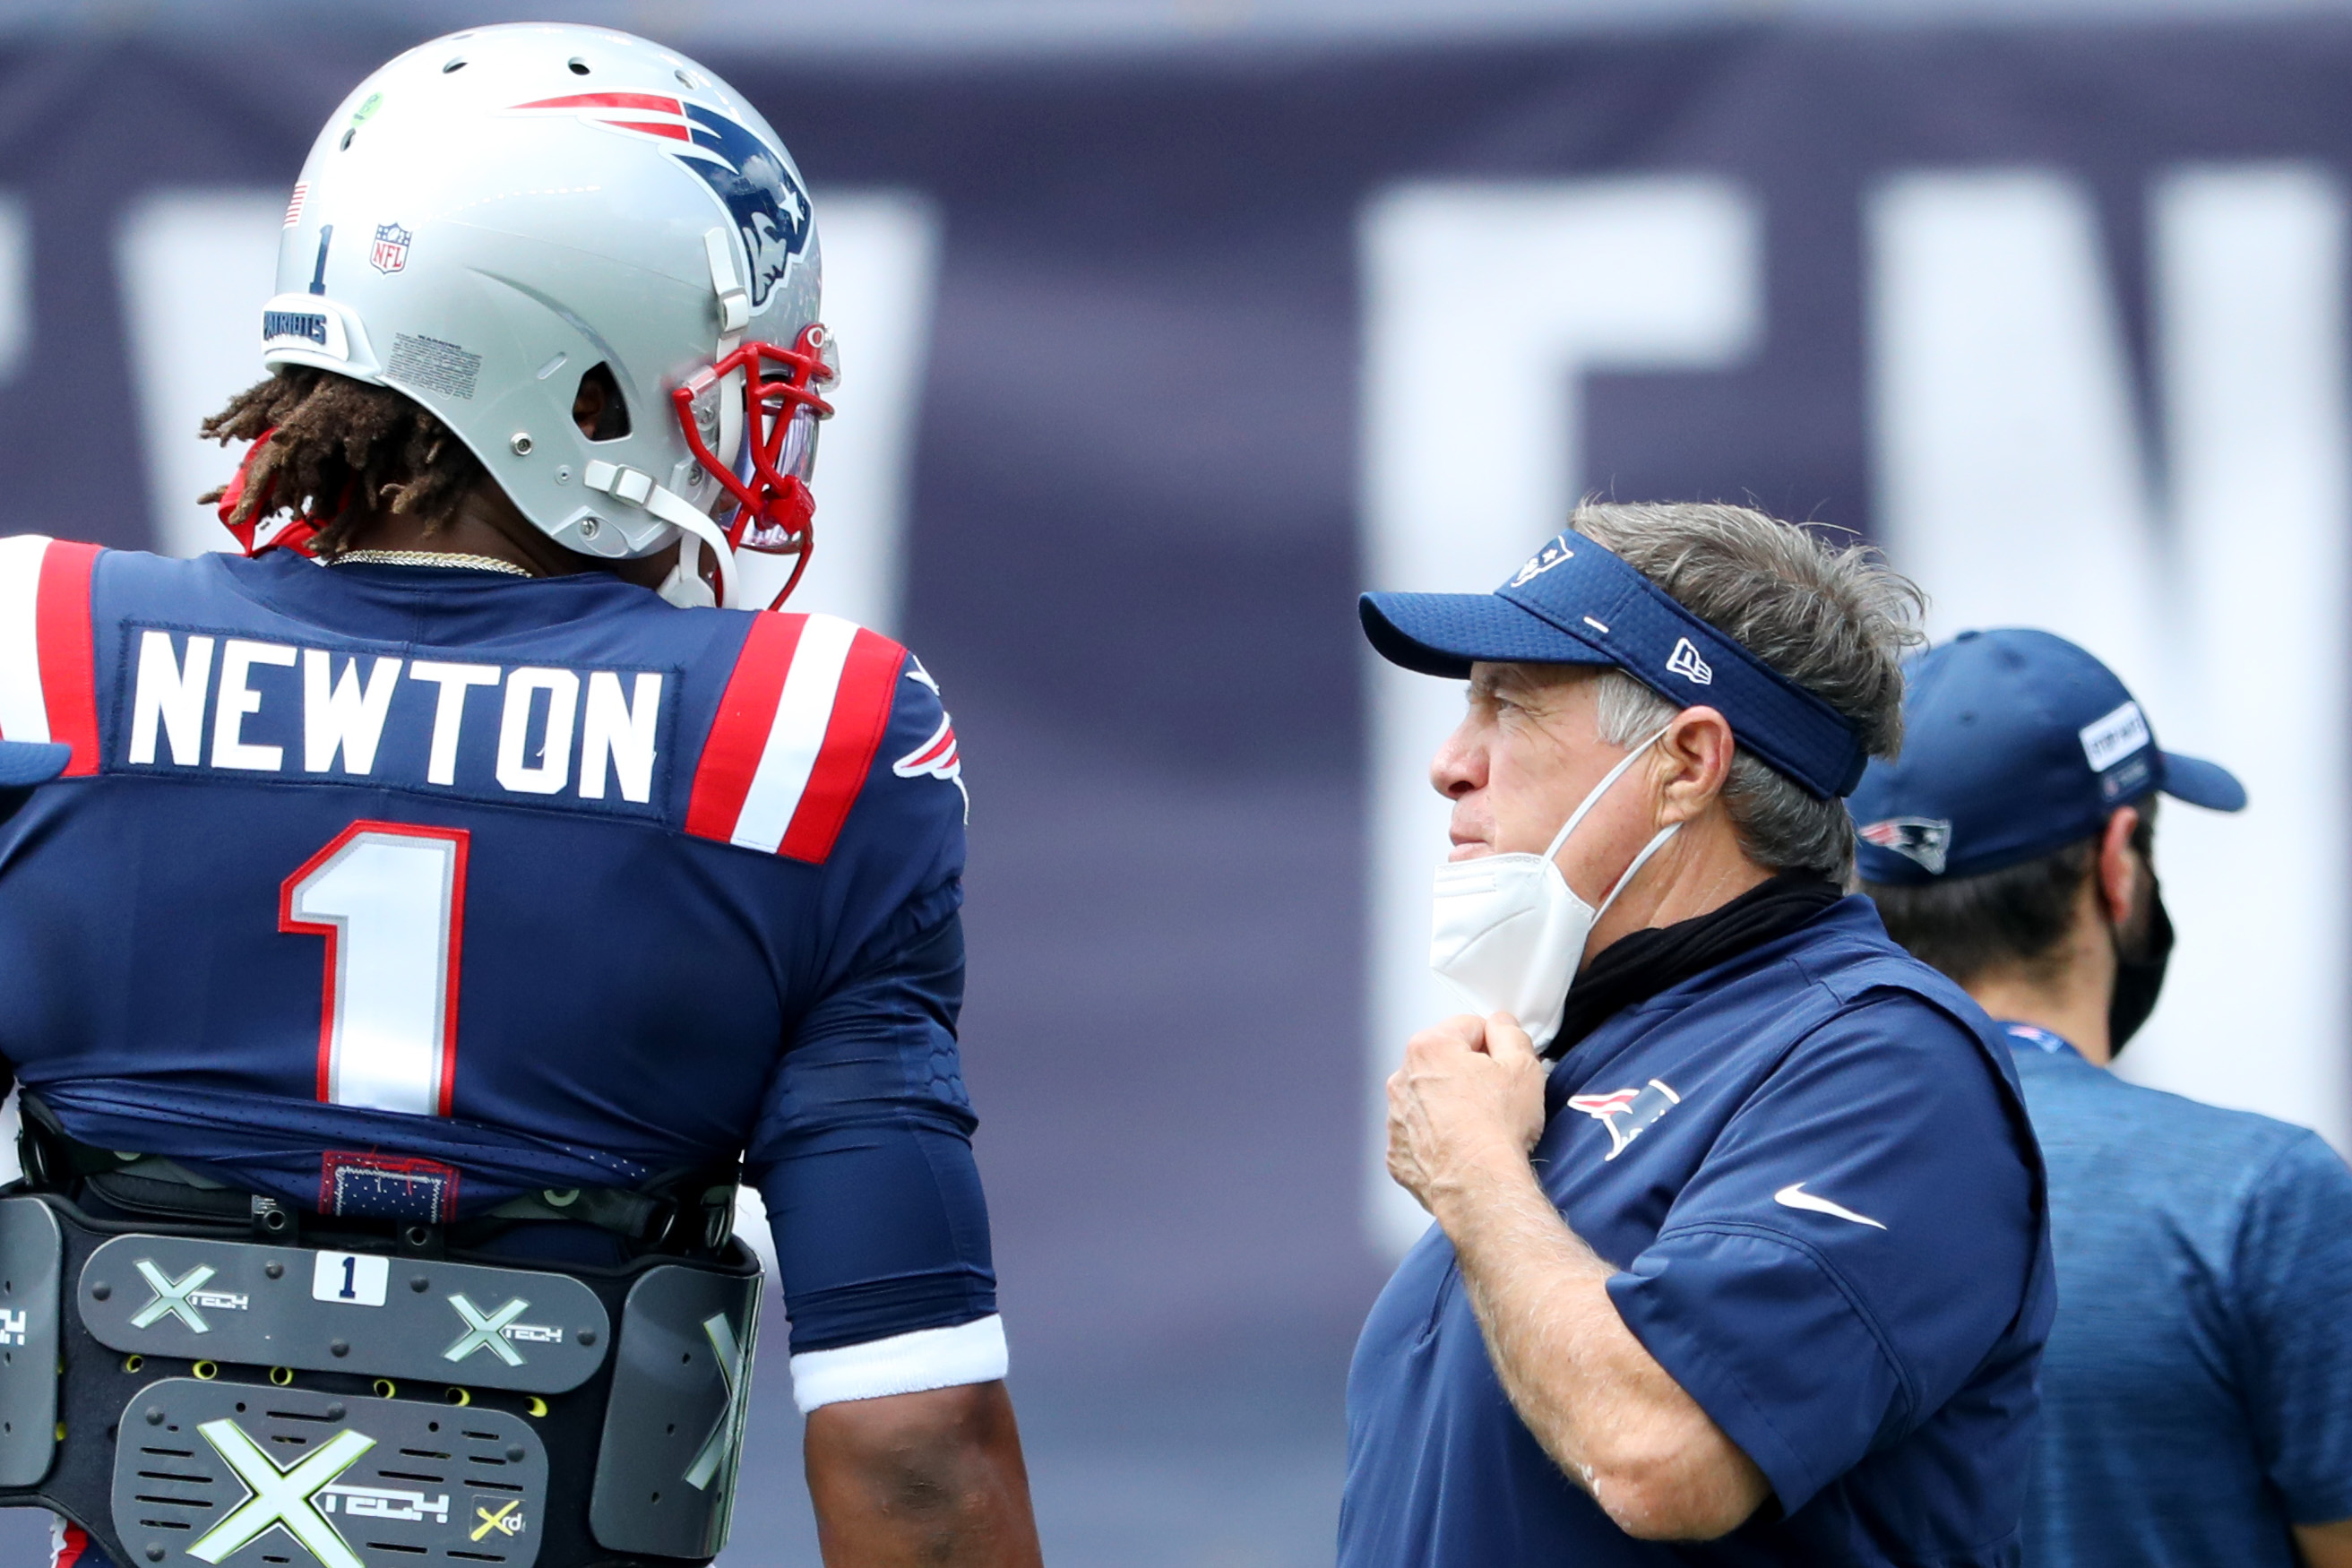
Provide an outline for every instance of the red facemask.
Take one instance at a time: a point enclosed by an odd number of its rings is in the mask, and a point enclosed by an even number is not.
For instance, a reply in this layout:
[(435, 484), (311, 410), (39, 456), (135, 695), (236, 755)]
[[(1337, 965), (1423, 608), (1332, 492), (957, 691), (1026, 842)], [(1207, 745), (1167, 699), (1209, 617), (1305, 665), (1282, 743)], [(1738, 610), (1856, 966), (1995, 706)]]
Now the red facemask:
[[(837, 374), (825, 357), (830, 334), (821, 324), (810, 324), (789, 349), (761, 342), (749, 342), (698, 372), (672, 394), (680, 426), (696, 458), (739, 504), (724, 531), (731, 548), (796, 557), (791, 578), (771, 605), (781, 605), (803, 576), (812, 554), (814, 500), (808, 485), (816, 447), (817, 422), (835, 412), (818, 390)], [(712, 448), (696, 415), (695, 402), (722, 378), (737, 372), (743, 377), (745, 476), (725, 463)], [(777, 379), (766, 379), (771, 363), (782, 367)]]

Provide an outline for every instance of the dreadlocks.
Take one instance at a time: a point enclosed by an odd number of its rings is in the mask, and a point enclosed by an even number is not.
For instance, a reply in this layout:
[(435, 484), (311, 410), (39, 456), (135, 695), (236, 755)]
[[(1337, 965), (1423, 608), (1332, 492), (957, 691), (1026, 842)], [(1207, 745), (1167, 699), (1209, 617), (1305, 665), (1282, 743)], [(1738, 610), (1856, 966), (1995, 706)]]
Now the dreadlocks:
[[(351, 533), (372, 502), (422, 520), (429, 534), (448, 523), (467, 489), (486, 473), (480, 462), (433, 414), (397, 392), (311, 367), (284, 366), (238, 395), (202, 426), (202, 436), (220, 441), (269, 439), (248, 461), (244, 491), (229, 521), (240, 524), (287, 509), (319, 531), (312, 548), (322, 557), (350, 548)], [(200, 498), (207, 504), (219, 501), (226, 487)]]

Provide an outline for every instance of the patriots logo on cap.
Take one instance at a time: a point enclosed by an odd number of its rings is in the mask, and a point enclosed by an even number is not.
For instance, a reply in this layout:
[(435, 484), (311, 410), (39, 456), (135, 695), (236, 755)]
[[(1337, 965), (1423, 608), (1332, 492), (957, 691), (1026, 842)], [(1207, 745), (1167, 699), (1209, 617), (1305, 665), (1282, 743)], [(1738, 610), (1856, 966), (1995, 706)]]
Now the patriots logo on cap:
[(1519, 568), (1506, 586), (1512, 588), (1518, 587), (1572, 557), (1574, 552), (1567, 544), (1566, 535), (1557, 537)]
[(569, 112), (607, 130), (666, 141), (672, 154), (708, 184), (732, 218), (750, 262), (749, 303), (755, 313), (764, 308), (773, 285), (783, 279), (805, 247), (813, 219), (809, 200), (788, 169), (782, 153), (746, 125), (706, 105), (663, 95), (635, 92), (601, 92), (562, 96), (512, 106), (509, 112)]
[(1606, 1093), (1570, 1096), (1567, 1105), (1601, 1121), (1612, 1139), (1612, 1149), (1603, 1161), (1613, 1161), (1627, 1146), (1681, 1100), (1679, 1095), (1661, 1080), (1653, 1078), (1643, 1088), (1622, 1089)]
[(1886, 819), (1862, 826), (1858, 836), (1874, 846), (1906, 857), (1933, 875), (1944, 874), (1953, 831), (1950, 820), (1905, 816)]

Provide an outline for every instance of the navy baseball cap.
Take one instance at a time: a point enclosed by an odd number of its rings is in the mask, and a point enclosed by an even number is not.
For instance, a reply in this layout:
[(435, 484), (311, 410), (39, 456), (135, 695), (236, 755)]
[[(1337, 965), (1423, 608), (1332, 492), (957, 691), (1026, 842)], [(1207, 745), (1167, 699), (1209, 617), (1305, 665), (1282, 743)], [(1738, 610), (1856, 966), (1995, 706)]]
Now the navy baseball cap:
[(2213, 810), (2234, 813), (2246, 805), (2246, 792), (2235, 777), (2215, 763), (2159, 750), (2145, 714), (2119, 679), (2098, 659), (2071, 642), (2039, 629), (1968, 631), (1906, 664), (1906, 740), (1896, 762), (1874, 761), (1849, 804), (1858, 829), (1857, 865), (1864, 881), (1915, 886), (2000, 870), (2097, 835), (2112, 811), (2158, 792)]
[(64, 770), (71, 757), (70, 748), (65, 744), (42, 742), (0, 741), (0, 789), (26, 788), (51, 781)]
[(1360, 599), (1360, 616), (1368, 638), (1382, 658), (1418, 673), (1463, 679), (1477, 661), (1612, 666), (1622, 669), (1679, 708), (1704, 704), (1720, 710), (1740, 743), (1821, 799), (1849, 795), (1862, 777), (1866, 756), (1853, 726), (1826, 702), (1782, 676), (1659, 588), (1639, 571), (1583, 535), (1566, 532), (1549, 542), (1494, 594), (1367, 593)]

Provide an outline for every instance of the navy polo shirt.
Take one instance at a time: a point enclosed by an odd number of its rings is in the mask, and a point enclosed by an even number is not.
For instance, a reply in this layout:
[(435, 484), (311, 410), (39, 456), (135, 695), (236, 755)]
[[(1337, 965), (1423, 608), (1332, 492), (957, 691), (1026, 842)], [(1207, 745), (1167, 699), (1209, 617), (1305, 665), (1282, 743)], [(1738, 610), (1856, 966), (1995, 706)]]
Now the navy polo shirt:
[(2316, 1133), (2249, 1112), (2223, 1110), (2116, 1079), (2043, 1030), (2011, 1025), (2018, 1068), (2049, 1166), (2053, 1241), (2063, 1300), (2043, 1367), (2044, 1420), (2025, 1514), (2028, 1561), (2038, 1568), (2294, 1568), (2300, 1561), (2289, 1527), (2352, 1519), (2352, 1171)]
[(1543, 1187), (1575, 1232), (1620, 1270), (1607, 1289), (1628, 1328), (1767, 1476), (1774, 1494), (1747, 1524), (1704, 1546), (1630, 1539), (1540, 1449), (1497, 1383), (1446, 1237), (1434, 1226), (1402, 1264), (1369, 1318), (1349, 1373), (1349, 1463), (1340, 1520), (1341, 1568), (1506, 1568), (1517, 1564), (2015, 1564), (2019, 1526), (2036, 1414), (2035, 1373), (2053, 1308), (2042, 1175), (2011, 1062), (1993, 1025), (1958, 988), (1894, 945), (1867, 900), (1853, 896), (1807, 924), (1618, 1014), (1569, 1052), (1549, 1076), (1547, 1127), (1532, 1156)]

